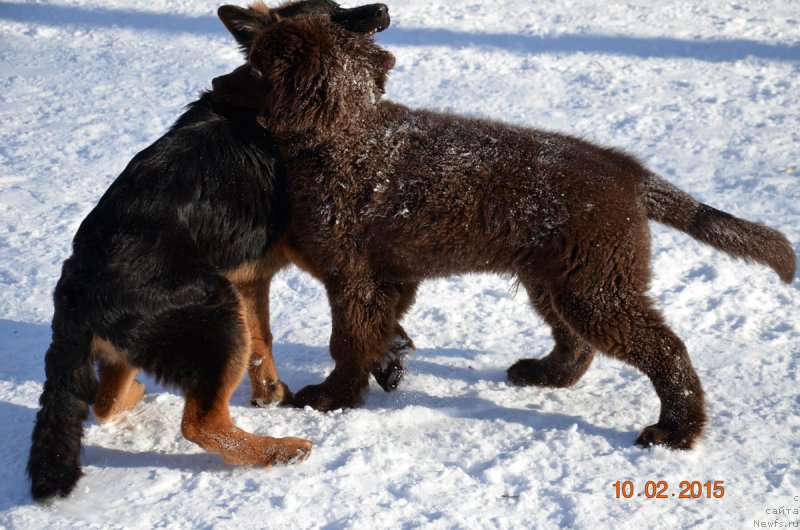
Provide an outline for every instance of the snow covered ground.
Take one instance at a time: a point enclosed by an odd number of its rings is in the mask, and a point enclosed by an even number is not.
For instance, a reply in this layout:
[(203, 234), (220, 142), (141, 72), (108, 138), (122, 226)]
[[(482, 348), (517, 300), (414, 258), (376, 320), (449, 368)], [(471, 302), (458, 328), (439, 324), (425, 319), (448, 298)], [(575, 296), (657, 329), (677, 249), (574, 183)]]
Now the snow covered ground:
[[(246, 383), (235, 394), (231, 409), (238, 425), (261, 434), (309, 437), (316, 447), (304, 464), (267, 470), (231, 468), (183, 439), (178, 431), (183, 398), (145, 378), (149, 395), (129, 415), (110, 425), (87, 424), (83, 462), (86, 474), (71, 497), (43, 507), (32, 503), (24, 470), (43, 374), (43, 354), (49, 342), (50, 297), (76, 227), (130, 158), (161, 135), (198, 91), (241, 62), (235, 46), (214, 15), (219, 0), (0, 0), (0, 430), (0, 527), (15, 528), (590, 528), (639, 528), (800, 526), (800, 281), (784, 286), (770, 270), (729, 259), (667, 228), (653, 224), (653, 295), (687, 346), (707, 392), (710, 421), (705, 439), (691, 453), (633, 447), (637, 432), (657, 419), (658, 401), (646, 377), (619, 362), (600, 357), (576, 387), (566, 391), (510, 387), (503, 372), (517, 357), (546, 355), (553, 342), (509, 277), (467, 276), (426, 283), (404, 325), (419, 347), (400, 390), (386, 395), (374, 384), (363, 409), (323, 414), (308, 410), (251, 408)], [(634, 0), (612, 3), (589, 0), (391, 0), (392, 27), (377, 38), (398, 57), (387, 96), (413, 106), (439, 108), (563, 131), (627, 149), (705, 203), (783, 230), (798, 249), (800, 233), (800, 7), (796, 0)], [(321, 380), (333, 365), (327, 353), (330, 316), (321, 286), (296, 269), (282, 273), (273, 286), (272, 309), (278, 371), (293, 390)], [(680, 481), (724, 481), (724, 498), (678, 498)], [(642, 497), (648, 480), (668, 483), (667, 500)], [(615, 498), (616, 481), (632, 481), (634, 498)]]

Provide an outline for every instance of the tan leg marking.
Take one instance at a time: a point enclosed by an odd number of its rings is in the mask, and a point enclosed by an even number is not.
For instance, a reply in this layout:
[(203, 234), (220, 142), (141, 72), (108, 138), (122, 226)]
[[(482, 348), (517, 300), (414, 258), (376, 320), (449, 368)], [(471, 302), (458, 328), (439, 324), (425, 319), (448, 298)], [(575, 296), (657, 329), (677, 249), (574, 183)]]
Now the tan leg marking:
[(279, 271), (290, 263), (289, 256), (295, 254), (285, 238), (278, 243), (262, 258), (226, 272), (225, 276), (235, 284), (242, 295), (246, 321), (252, 341), (251, 354), (248, 367), (251, 386), (251, 402), (258, 406), (267, 406), (274, 403), (287, 403), (291, 401), (292, 395), (288, 387), (280, 380), (275, 366), (272, 345), (272, 336), (270, 328), (269, 295), (271, 279)]
[[(309, 454), (312, 446), (310, 441), (298, 438), (276, 438), (251, 434), (235, 426), (230, 417), (229, 400), (244, 375), (251, 346), (249, 339), (239, 356), (232, 359), (226, 368), (215, 396), (209, 401), (202, 393), (194, 394), (187, 394), (182, 423), (182, 433), (188, 439), (208, 451), (219, 453), (226, 462), (235, 465), (251, 465), (270, 466), (277, 463), (299, 462), (305, 460)], [(242, 306), (243, 325), (246, 314)]]
[(291, 393), (286, 385), (280, 381), (275, 367), (272, 346), (272, 337), (269, 325), (269, 290), (271, 278), (262, 281), (249, 284), (241, 287), (247, 316), (247, 324), (250, 332), (252, 343), (248, 368), (251, 386), (251, 401), (254, 405), (267, 406), (273, 403), (284, 403), (291, 400)]
[(145, 391), (145, 386), (140, 382), (134, 379), (139, 370), (127, 364), (126, 356), (109, 342), (96, 336), (92, 340), (92, 349), (100, 360), (100, 380), (98, 390), (93, 407), (93, 412), (98, 422), (104, 423), (131, 409), (143, 398)]

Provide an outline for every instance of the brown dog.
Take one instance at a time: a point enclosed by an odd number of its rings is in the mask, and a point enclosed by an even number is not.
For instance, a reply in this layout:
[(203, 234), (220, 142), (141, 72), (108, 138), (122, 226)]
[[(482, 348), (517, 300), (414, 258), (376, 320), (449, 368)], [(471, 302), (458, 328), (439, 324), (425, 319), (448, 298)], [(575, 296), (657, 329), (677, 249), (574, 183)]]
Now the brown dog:
[(468, 272), (513, 273), (527, 290), (532, 304), (552, 328), (556, 347), (545, 359), (520, 359), (507, 372), (514, 385), (571, 386), (585, 373), (596, 349), (633, 365), (650, 378), (661, 401), (660, 419), (641, 433), (636, 444), (688, 449), (702, 432), (706, 421), (703, 392), (684, 345), (646, 295), (649, 278), (650, 242), (648, 219), (664, 223), (724, 252), (772, 267), (784, 282), (792, 281), (797, 261), (791, 246), (780, 232), (735, 217), (698, 202), (621, 151), (597, 146), (570, 136), (487, 121), (412, 109), (380, 99), (394, 56), (378, 47), (370, 36), (347, 33), (321, 17), (298, 17), (264, 29), (252, 44), (248, 64), (214, 83), (216, 97), (238, 87), (262, 113), (258, 121), (277, 136), (289, 168), (288, 187), (292, 204), (291, 241), (322, 276), (332, 306), (333, 330), (329, 348), (337, 366), (322, 384), (306, 387), (297, 394), (295, 403), (325, 410), (359, 405), (371, 371), (392, 339), (393, 324), (409, 308), (420, 280)]
[[(269, 323), (269, 291), (272, 277), (280, 270), (293, 263), (313, 276), (317, 276), (312, 265), (304, 261), (301, 255), (294, 251), (289, 241), (284, 238), (259, 259), (227, 272), (227, 276), (242, 290), (250, 317), (248, 322), (253, 340), (252, 353), (248, 369), (251, 386), (251, 403), (258, 406), (266, 406), (273, 403), (289, 403), (293, 396), (287, 386), (279, 380), (272, 353), (272, 336)], [(349, 31), (368, 33), (383, 31), (390, 23), (388, 9), (383, 3), (368, 4), (346, 9), (331, 0), (301, 0), (293, 2), (286, 2), (275, 8), (269, 8), (261, 2), (255, 2), (245, 9), (229, 5), (221, 6), (218, 11), (219, 18), (234, 37), (244, 51), (248, 50), (258, 31), (277, 21), (301, 15), (312, 14), (329, 17), (333, 23)], [(401, 325), (397, 322), (394, 337), (382, 361), (372, 372), (379, 385), (387, 392), (396, 389), (405, 374), (405, 359), (415, 351), (414, 344)], [(219, 102), (238, 106), (238, 95), (233, 96)], [(102, 390), (113, 385), (105, 385), (101, 373), (101, 397), (106, 394)]]

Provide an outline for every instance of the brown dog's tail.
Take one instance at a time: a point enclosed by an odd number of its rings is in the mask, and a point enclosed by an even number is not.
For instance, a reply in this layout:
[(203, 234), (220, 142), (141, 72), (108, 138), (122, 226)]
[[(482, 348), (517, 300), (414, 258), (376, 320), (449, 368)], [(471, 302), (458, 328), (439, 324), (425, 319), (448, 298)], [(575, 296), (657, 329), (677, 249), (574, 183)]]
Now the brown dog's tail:
[(785, 236), (780, 232), (760, 224), (741, 219), (699, 202), (669, 182), (651, 172), (643, 182), (643, 197), (649, 218), (684, 232), (696, 239), (726, 253), (746, 260), (762, 263), (772, 268), (785, 283), (792, 283), (796, 270), (796, 258), (793, 248)]

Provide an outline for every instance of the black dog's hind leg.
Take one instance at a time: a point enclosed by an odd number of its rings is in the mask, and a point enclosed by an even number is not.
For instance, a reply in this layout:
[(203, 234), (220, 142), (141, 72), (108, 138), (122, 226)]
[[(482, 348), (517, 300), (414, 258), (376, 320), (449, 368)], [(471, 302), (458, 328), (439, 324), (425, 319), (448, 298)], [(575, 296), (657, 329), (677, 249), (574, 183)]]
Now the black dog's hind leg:
[(186, 398), (182, 422), (182, 433), (188, 439), (208, 451), (219, 453), (226, 462), (237, 465), (254, 465), (265, 466), (303, 460), (310, 452), (311, 442), (297, 438), (275, 438), (251, 434), (235, 426), (230, 416), (229, 400), (246, 372), (252, 345), (243, 298), (236, 286), (222, 276), (207, 279), (208, 290), (213, 292), (208, 299), (197, 304), (167, 311), (139, 334), (141, 338), (136, 357), (142, 365), (161, 379), (180, 385)]
[(92, 408), (94, 415), (98, 422), (104, 423), (131, 409), (143, 398), (146, 386), (134, 378), (139, 371), (125, 362), (122, 355), (117, 354), (114, 347), (109, 343), (95, 337), (93, 341), (93, 348), (96, 356), (100, 358), (100, 364), (99, 368), (100, 378), (99, 386), (94, 404)]

